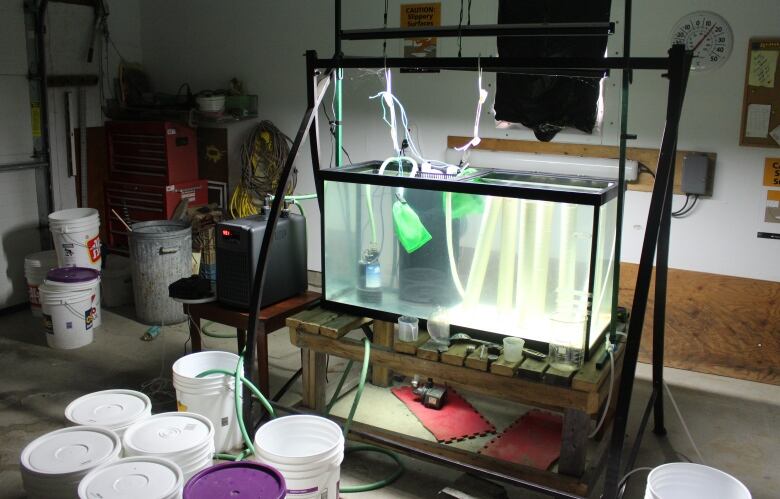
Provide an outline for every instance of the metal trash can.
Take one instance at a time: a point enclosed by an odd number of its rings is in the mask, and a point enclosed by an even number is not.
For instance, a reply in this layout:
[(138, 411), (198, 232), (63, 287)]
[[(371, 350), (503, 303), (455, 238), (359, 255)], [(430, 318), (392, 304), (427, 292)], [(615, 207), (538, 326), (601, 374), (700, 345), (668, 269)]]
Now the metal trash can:
[(182, 304), (171, 299), (168, 294), (168, 286), (173, 282), (191, 275), (192, 261), (192, 240), (190, 224), (177, 221), (160, 220), (135, 223), (129, 236), (129, 245), (136, 315), (139, 321), (148, 324), (175, 324), (187, 320)]

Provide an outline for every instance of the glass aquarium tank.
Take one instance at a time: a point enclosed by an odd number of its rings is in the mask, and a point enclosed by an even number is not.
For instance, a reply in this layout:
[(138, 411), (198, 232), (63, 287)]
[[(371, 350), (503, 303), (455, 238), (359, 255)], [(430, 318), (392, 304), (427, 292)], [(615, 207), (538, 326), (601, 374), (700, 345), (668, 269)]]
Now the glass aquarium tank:
[(470, 334), (493, 333), (562, 347), (577, 362), (587, 358), (611, 322), (612, 306), (617, 186), (613, 180), (490, 169), (469, 168), (456, 175), (415, 173), (408, 164), (380, 168), (380, 162), (368, 162), (351, 166), (321, 170), (316, 177), (323, 196), (323, 292), (325, 307), (392, 322), (402, 315), (426, 320), (434, 314), (449, 323), (455, 332), (459, 329)]

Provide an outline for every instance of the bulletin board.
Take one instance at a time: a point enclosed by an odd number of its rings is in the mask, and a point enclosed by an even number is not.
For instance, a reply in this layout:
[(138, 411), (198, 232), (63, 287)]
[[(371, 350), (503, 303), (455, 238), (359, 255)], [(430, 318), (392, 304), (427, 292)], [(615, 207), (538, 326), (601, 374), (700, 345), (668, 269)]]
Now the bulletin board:
[(746, 146), (769, 147), (780, 148), (780, 69), (780, 38), (753, 38), (749, 41), (740, 136), (740, 145)]

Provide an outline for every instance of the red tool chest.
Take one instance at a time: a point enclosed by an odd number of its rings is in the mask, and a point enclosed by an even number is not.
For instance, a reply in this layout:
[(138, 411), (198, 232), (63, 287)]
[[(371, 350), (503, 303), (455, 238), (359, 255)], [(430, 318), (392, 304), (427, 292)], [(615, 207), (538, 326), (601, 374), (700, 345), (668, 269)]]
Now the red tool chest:
[(163, 121), (149, 122), (133, 122), (111, 121), (106, 124), (108, 150), (109, 178), (113, 181), (162, 186), (167, 186), (184, 182), (190, 182), (198, 178), (197, 139), (193, 129), (179, 123)]
[(164, 186), (156, 185), (132, 184), (113, 180), (105, 182), (105, 188), (108, 228), (109, 245), (120, 252), (128, 247), (127, 231), (120, 221), (111, 213), (112, 208), (129, 224), (142, 221), (170, 219), (179, 203), (184, 199), (188, 199), (190, 207), (207, 204), (208, 192), (208, 180), (197, 180)]

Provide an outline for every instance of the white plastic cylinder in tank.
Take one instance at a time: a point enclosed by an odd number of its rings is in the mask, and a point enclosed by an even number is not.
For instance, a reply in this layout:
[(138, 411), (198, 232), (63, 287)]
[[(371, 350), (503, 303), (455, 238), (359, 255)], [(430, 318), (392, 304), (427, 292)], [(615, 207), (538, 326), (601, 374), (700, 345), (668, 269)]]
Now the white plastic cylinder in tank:
[(152, 405), (149, 397), (142, 393), (132, 390), (112, 389), (87, 394), (72, 401), (66, 408), (64, 412), (66, 419), (77, 425), (97, 426), (112, 430), (121, 438), (128, 427), (134, 423), (151, 416)]
[(103, 465), (87, 474), (80, 482), (78, 488), (78, 498), (83, 499), (132, 499), (136, 498), (153, 499), (174, 499), (181, 498), (184, 481), (183, 473), (179, 466), (167, 459), (144, 456), (125, 458)]
[(39, 288), (42, 309), (44, 329), (47, 343), (50, 347), (60, 349), (74, 349), (90, 344), (94, 338), (94, 322), (90, 323), (88, 317), (93, 307), (91, 291), (70, 291), (50, 290), (46, 281)]
[(101, 263), (101, 253), (99, 233), (100, 222), (98, 210), (91, 208), (76, 208), (52, 212), (48, 217), (50, 230), (52, 234), (55, 249), (57, 253), (59, 266), (74, 266), (92, 268), (100, 271)]
[(240, 357), (232, 353), (219, 351), (208, 351), (190, 354), (178, 359), (173, 366), (173, 385), (176, 391), (177, 406), (180, 411), (200, 414), (208, 418), (214, 426), (214, 441), (217, 452), (230, 452), (241, 446), (242, 438), (236, 418), (235, 397), (235, 381), (233, 377), (219, 374), (215, 374), (200, 378), (196, 375), (211, 369), (222, 369), (233, 373)]
[(99, 328), (102, 324), (102, 308), (101, 279), (98, 275), (96, 279), (84, 282), (71, 283), (49, 280), (45, 280), (46, 285), (49, 290), (67, 292), (72, 292), (87, 291), (91, 293), (95, 296), (94, 307), (96, 312), (93, 321), (94, 328)]
[(273, 467), (284, 476), (288, 491), (287, 499), (339, 499), (340, 466), (344, 456), (344, 438), (340, 427), (335, 423), (322, 417), (310, 415), (293, 415), (272, 420), (260, 427), (255, 436), (255, 460)]
[(41, 317), (42, 313), (39, 295), (39, 287), (45, 279), (47, 272), (51, 269), (57, 267), (57, 256), (54, 250), (31, 253), (25, 257), (24, 266), (24, 270), (28, 288), (28, 295), (32, 314), (37, 317)]
[(645, 499), (708, 499), (712, 498), (725, 499), (751, 499), (751, 495), (747, 487), (734, 477), (720, 470), (700, 464), (679, 462), (665, 464), (654, 468), (648, 476)]

